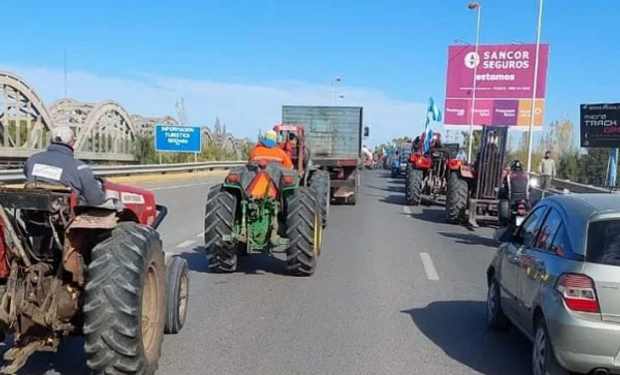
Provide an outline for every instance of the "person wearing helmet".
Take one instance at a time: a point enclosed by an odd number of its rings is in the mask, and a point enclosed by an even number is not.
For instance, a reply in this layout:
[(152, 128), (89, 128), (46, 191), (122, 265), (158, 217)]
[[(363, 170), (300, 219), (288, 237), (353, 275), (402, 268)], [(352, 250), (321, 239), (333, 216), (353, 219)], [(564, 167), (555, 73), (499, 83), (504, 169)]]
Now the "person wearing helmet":
[(265, 160), (269, 162), (277, 162), (287, 169), (293, 169), (294, 167), (291, 159), (287, 153), (281, 148), (277, 147), (277, 134), (274, 130), (269, 130), (255, 147), (250, 154), (249, 161), (256, 161)]
[(51, 144), (46, 151), (35, 154), (28, 158), (24, 167), (24, 173), (27, 182), (39, 182), (60, 185), (70, 188), (77, 193), (81, 205), (96, 206), (103, 204), (105, 199), (105, 195), (101, 186), (88, 165), (74, 158), (74, 151), (75, 137), (71, 128), (67, 126), (56, 126), (51, 131)]
[(529, 178), (528, 174), (524, 172), (522, 163), (518, 160), (514, 160), (510, 166), (510, 172), (504, 177), (503, 186), (504, 195), (509, 199), (511, 206), (520, 200), (524, 200), (529, 203)]

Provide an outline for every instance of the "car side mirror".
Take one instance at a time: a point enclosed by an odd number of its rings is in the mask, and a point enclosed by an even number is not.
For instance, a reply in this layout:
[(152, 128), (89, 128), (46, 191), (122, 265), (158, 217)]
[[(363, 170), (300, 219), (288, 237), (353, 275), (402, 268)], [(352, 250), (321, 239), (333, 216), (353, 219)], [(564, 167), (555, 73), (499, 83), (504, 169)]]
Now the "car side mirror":
[(367, 125), (365, 128), (364, 126), (363, 133), (363, 137), (367, 137), (365, 138), (369, 137), (369, 128)]

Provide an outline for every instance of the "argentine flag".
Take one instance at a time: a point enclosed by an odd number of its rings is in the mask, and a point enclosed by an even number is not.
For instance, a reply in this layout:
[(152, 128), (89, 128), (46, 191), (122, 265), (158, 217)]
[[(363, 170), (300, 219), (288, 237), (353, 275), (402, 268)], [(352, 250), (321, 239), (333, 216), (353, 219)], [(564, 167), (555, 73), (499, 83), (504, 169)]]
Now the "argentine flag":
[(424, 151), (427, 152), (430, 148), (430, 143), (433, 133), (432, 129), (430, 127), (430, 121), (439, 122), (443, 120), (442, 116), (442, 112), (436, 104), (432, 97), (429, 97), (426, 116), (425, 129), (425, 134)]

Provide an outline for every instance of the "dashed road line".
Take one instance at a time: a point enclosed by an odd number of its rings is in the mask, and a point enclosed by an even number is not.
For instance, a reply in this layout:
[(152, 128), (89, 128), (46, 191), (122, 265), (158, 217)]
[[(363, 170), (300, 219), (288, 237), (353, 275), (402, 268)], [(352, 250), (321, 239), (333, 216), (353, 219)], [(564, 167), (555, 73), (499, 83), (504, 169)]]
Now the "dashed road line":
[(177, 245), (177, 248), (185, 248), (195, 243), (195, 241), (193, 240), (187, 240)]
[(197, 235), (195, 236), (199, 238), (204, 236), (204, 232), (201, 232), (197, 234)]
[(435, 281), (439, 281), (440, 279), (438, 273), (430, 256), (428, 253), (419, 253), (419, 255), (423, 264), (424, 269), (428, 280)]

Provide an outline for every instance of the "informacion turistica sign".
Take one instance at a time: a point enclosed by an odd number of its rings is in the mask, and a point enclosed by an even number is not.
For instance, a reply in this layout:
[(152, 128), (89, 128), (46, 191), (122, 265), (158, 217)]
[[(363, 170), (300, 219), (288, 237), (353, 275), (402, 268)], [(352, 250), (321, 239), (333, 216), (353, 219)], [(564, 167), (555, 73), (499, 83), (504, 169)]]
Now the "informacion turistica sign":
[(200, 153), (202, 144), (200, 127), (188, 126), (164, 125), (155, 125), (155, 148), (157, 152), (175, 152)]

